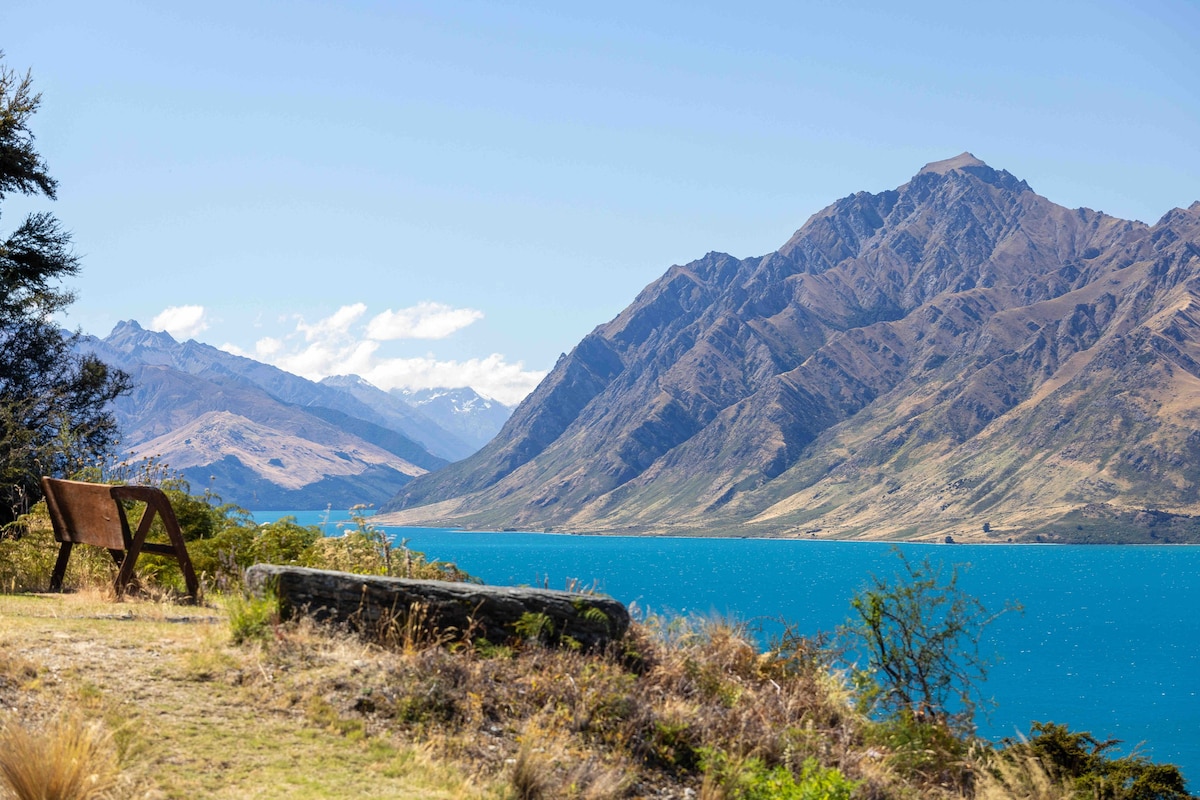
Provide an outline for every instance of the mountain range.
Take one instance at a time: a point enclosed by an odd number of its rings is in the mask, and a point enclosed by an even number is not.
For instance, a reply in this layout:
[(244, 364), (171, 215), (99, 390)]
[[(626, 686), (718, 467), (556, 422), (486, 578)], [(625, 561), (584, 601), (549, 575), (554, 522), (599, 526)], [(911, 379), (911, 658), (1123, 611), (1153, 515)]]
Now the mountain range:
[(407, 482), (383, 510), (389, 523), (586, 532), (1004, 541), (1185, 541), (1200, 530), (1200, 284), (1200, 202), (1170, 211), (1153, 225), (1054, 204), (1016, 177), (965, 153), (924, 167), (903, 186), (878, 193), (857, 192), (815, 214), (773, 254), (741, 259), (717, 251), (666, 271), (615, 318), (584, 337), (517, 409), (494, 439), (472, 456)]
[[(381, 504), (412, 478), (475, 452), (481, 432), (498, 430), (509, 409), (468, 389), (446, 390), (470, 408), (447, 426), (433, 420), (413, 405), (354, 376), (341, 376), (316, 383), (268, 365), (191, 340), (181, 343), (166, 333), (145, 330), (133, 320), (119, 323), (107, 338), (81, 337), (78, 347), (131, 374), (133, 390), (113, 404), (125, 454), (129, 459), (153, 458), (188, 480), (194, 490), (211, 489), (223, 499), (251, 510), (272, 509), (296, 510)], [(481, 421), (469, 409), (486, 407), (487, 416)]]

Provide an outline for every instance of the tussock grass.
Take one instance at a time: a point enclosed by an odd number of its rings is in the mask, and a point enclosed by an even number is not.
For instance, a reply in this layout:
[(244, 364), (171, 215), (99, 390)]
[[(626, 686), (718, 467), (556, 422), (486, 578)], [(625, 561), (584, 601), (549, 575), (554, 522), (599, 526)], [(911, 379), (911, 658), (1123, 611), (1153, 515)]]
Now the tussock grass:
[(29, 596), (0, 595), (0, 723), (37, 733), (70, 710), (107, 737), (106, 751), (114, 754), (119, 768), (115, 785), (95, 796), (108, 798), (219, 797), (275, 798), (392, 797), (412, 800), (472, 798), (487, 800), (507, 796), (496, 781), (475, 780), (463, 766), (425, 744), (395, 735), (366, 716), (349, 712), (310, 688), (310, 682), (352, 692), (358, 676), (372, 673), (379, 660), (393, 655), (349, 636), (332, 635), (308, 623), (293, 625), (277, 638), (234, 646), (221, 611), (153, 604), (132, 597), (115, 607), (77, 594)]
[(384, 647), (303, 619), (271, 627), (271, 636), (234, 645), (230, 623), (175, 616), (197, 610), (127, 599), (115, 615), (93, 595), (0, 597), (0, 705), (13, 708), (6, 721), (36, 735), (72, 707), (97, 735), (97, 763), (117, 763), (115, 779), (93, 765), (95, 797), (276, 797), (297, 800), (330, 797), (607, 799), (692, 796), (706, 800), (887, 799), (1059, 800), (1073, 793), (1029, 751), (974, 750), (945, 731), (911, 720), (873, 721), (858, 710), (854, 691), (826, 665), (817, 643), (789, 636), (762, 653), (744, 626), (726, 621), (649, 619), (635, 624), (628, 638), (596, 654), (553, 648), (525, 638), (500, 647), (451, 643), (418, 626)]
[(981, 754), (981, 767), (975, 785), (975, 800), (1068, 800), (1078, 795), (1068, 781), (1055, 778), (1039, 759), (1029, 754), (1020, 754), (1010, 757), (990, 758)]
[(859, 710), (854, 689), (827, 665), (821, 643), (787, 635), (764, 653), (744, 625), (726, 621), (649, 619), (635, 624), (626, 639), (597, 654), (550, 647), (530, 637), (500, 647), (451, 644), (428, 633), (395, 640), (389, 649), (303, 621), (285, 624), (258, 650), (263, 670), (248, 677), (265, 702), (292, 710), (323, 730), (348, 740), (368, 743), (388, 739), (423, 748), (439, 763), (458, 765), (479, 786), (503, 786), (499, 796), (530, 798), (694, 797), (727, 800), (806, 798), (947, 798), (1055, 800), (1066, 790), (1033, 759), (999, 758), (988, 748), (975, 749), (944, 726), (903, 718), (875, 722)]
[(279, 625), (278, 599), (274, 592), (266, 591), (260, 596), (247, 596), (239, 592), (223, 595), (220, 601), (228, 618), (232, 640), (236, 645), (251, 641), (266, 641)]
[(110, 735), (99, 722), (87, 722), (82, 717), (73, 714), (55, 718), (34, 729), (10, 720), (0, 732), (0, 788), (7, 788), (6, 795), (19, 800), (87, 800), (104, 797), (117, 785), (118, 769), (116, 751)]

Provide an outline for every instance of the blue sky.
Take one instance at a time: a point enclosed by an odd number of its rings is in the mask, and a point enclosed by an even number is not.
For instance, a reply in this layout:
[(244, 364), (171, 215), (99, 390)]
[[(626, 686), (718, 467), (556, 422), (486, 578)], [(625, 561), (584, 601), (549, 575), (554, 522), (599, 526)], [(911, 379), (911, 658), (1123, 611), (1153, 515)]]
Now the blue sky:
[(59, 201), (6, 199), (0, 232), (26, 211), (50, 207), (73, 233), (83, 264), (68, 325), (101, 337), (123, 318), (254, 356), (311, 377), (357, 371), (383, 387), (460, 383), (514, 403), (591, 328), (612, 318), (665, 269), (717, 249), (743, 258), (774, 251), (813, 213), (846, 194), (898, 187), (926, 163), (967, 151), (1026, 180), (1050, 200), (1150, 222), (1200, 196), (1200, 2), (950, 2), (551, 3), (77, 2), (6, 0), (0, 8), (0, 42), (9, 68), (32, 71), (44, 103), (32, 126), (59, 185)]

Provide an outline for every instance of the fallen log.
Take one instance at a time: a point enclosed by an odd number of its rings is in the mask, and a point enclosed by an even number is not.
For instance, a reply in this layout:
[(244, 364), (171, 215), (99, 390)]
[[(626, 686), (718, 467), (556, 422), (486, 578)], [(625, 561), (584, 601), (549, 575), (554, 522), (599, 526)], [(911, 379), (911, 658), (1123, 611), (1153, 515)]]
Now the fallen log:
[(624, 636), (631, 622), (624, 604), (600, 595), (542, 589), (362, 575), (299, 567), (257, 564), (246, 570), (246, 585), (260, 596), (271, 590), (277, 597), (282, 620), (305, 615), (317, 620), (345, 624), (369, 636), (419, 635), (450, 639), (485, 639), (494, 645), (525, 638), (592, 649)]

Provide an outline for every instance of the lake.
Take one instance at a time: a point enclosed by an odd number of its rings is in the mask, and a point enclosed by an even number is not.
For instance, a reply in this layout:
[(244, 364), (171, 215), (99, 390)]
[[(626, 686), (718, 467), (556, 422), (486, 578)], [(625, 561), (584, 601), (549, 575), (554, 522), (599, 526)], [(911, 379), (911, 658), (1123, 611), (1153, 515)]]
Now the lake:
[[(901, 545), (908, 557), (970, 566), (960, 584), (995, 611), (1011, 600), (1023, 604), (1024, 614), (1004, 614), (989, 629), (981, 652), (995, 656), (983, 694), (996, 700), (989, 720), (979, 719), (981, 734), (994, 739), (1028, 732), (1031, 721), (1055, 721), (1103, 738), (1116, 737), (1151, 759), (1179, 764), (1194, 786), (1200, 778), (1200, 546)], [(872, 573), (890, 577), (899, 566), (891, 544), (791, 540), (607, 537), (518, 533), (478, 533), (426, 528), (393, 528), (388, 532), (431, 557), (451, 561), (490, 584), (526, 584), (565, 588), (569, 579), (598, 589), (627, 604), (653, 612), (728, 616), (754, 624), (787, 619), (807, 633), (833, 629), (848, 617), (850, 599)], [(325, 512), (292, 512), (305, 524), (319, 523)], [(260, 522), (280, 515), (255, 512)], [(337, 533), (335, 515), (327, 532)]]

